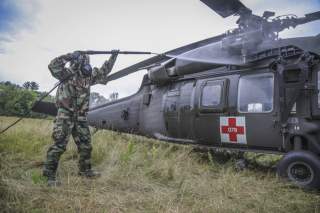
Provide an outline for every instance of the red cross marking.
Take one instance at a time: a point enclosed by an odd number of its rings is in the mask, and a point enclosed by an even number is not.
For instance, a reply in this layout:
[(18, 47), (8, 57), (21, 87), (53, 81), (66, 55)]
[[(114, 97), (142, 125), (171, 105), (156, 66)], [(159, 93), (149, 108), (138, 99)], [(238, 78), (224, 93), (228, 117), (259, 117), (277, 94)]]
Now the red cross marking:
[(242, 126), (236, 126), (236, 118), (228, 118), (228, 126), (221, 126), (221, 132), (225, 134), (229, 134), (230, 141), (233, 142), (237, 142), (237, 135), (244, 135), (244, 127)]

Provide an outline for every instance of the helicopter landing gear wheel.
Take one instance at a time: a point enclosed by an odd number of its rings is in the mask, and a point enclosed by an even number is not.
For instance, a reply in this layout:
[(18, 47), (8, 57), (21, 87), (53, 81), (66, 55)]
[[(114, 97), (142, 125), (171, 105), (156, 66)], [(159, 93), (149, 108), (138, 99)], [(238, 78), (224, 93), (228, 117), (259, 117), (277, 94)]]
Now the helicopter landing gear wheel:
[(320, 189), (320, 158), (312, 152), (306, 151), (292, 151), (285, 155), (279, 163), (277, 167), (277, 173), (280, 177), (285, 178), (297, 185), (304, 188), (313, 189)]

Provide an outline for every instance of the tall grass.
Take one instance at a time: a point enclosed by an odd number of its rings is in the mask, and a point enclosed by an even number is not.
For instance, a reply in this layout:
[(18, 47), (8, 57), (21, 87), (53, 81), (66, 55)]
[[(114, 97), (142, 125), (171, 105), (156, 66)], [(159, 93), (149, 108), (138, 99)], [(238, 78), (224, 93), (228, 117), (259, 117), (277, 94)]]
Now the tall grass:
[[(46, 120), (27, 119), (0, 137), (0, 199), (0, 207), (3, 212), (320, 212), (320, 195), (312, 192), (307, 192), (277, 179), (272, 169), (261, 169), (255, 166), (240, 172), (235, 169), (233, 160), (221, 163), (215, 160), (215, 154), (194, 152), (191, 147), (164, 143), (142, 137), (108, 131), (100, 131), (93, 136), (93, 163), (96, 169), (103, 173), (100, 179), (88, 180), (77, 176), (77, 151), (75, 145), (70, 141), (66, 152), (63, 156), (60, 164), (58, 177), (62, 180), (63, 185), (58, 188), (48, 188), (41, 174), (41, 168), (48, 146), (52, 143), (51, 138), (52, 121)], [(248, 159), (266, 167), (274, 164), (277, 158), (264, 155), (250, 155)], [(0, 125), (1, 129), (15, 118), (0, 117)]]

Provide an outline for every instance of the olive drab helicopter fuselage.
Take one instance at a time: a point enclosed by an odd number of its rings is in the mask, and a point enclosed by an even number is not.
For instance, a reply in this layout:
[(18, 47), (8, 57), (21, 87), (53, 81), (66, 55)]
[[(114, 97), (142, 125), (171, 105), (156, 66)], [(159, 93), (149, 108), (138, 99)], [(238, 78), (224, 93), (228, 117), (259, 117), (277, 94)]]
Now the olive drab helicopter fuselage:
[(285, 154), (278, 166), (278, 174), (303, 187), (320, 188), (320, 98), (319, 94), (320, 80), (320, 35), (307, 37), (280, 39), (277, 34), (285, 29), (320, 19), (320, 12), (308, 14), (302, 18), (291, 15), (271, 18), (275, 13), (267, 11), (261, 17), (255, 15), (238, 0), (200, 0), (223, 17), (239, 15), (238, 28), (223, 34), (173, 50), (134, 65), (111, 75), (108, 80), (114, 80), (141, 69), (145, 68), (149, 71), (144, 77), (139, 91), (134, 95), (89, 109), (88, 117), (89, 123), (94, 127), (147, 136), (175, 143), (190, 144), (207, 147)]

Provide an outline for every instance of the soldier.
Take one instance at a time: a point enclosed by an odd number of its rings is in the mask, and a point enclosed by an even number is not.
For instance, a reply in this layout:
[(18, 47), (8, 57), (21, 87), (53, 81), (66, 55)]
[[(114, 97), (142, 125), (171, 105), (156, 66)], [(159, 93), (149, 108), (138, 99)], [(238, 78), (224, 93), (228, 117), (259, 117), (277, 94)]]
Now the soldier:
[[(58, 87), (56, 98), (56, 105), (58, 109), (58, 113), (54, 122), (52, 137), (54, 141), (54, 144), (50, 146), (47, 152), (47, 159), (44, 165), (43, 175), (48, 178), (48, 186), (55, 186), (61, 184), (56, 179), (56, 172), (60, 157), (66, 149), (68, 141), (70, 135), (72, 135), (78, 149), (79, 157), (79, 175), (90, 178), (100, 176), (100, 174), (91, 168), (91, 153), (92, 149), (91, 142), (91, 137), (87, 120), (87, 114), (89, 106), (90, 86), (96, 84), (107, 84), (107, 75), (111, 72), (119, 52), (118, 50), (113, 50), (110, 58), (103, 64), (101, 68), (93, 68), (92, 70), (89, 60), (89, 56), (78, 51), (64, 55), (63, 55), (52, 60), (48, 67), (52, 75), (59, 80), (64, 82)], [(70, 66), (66, 67), (67, 62), (70, 62)]]

